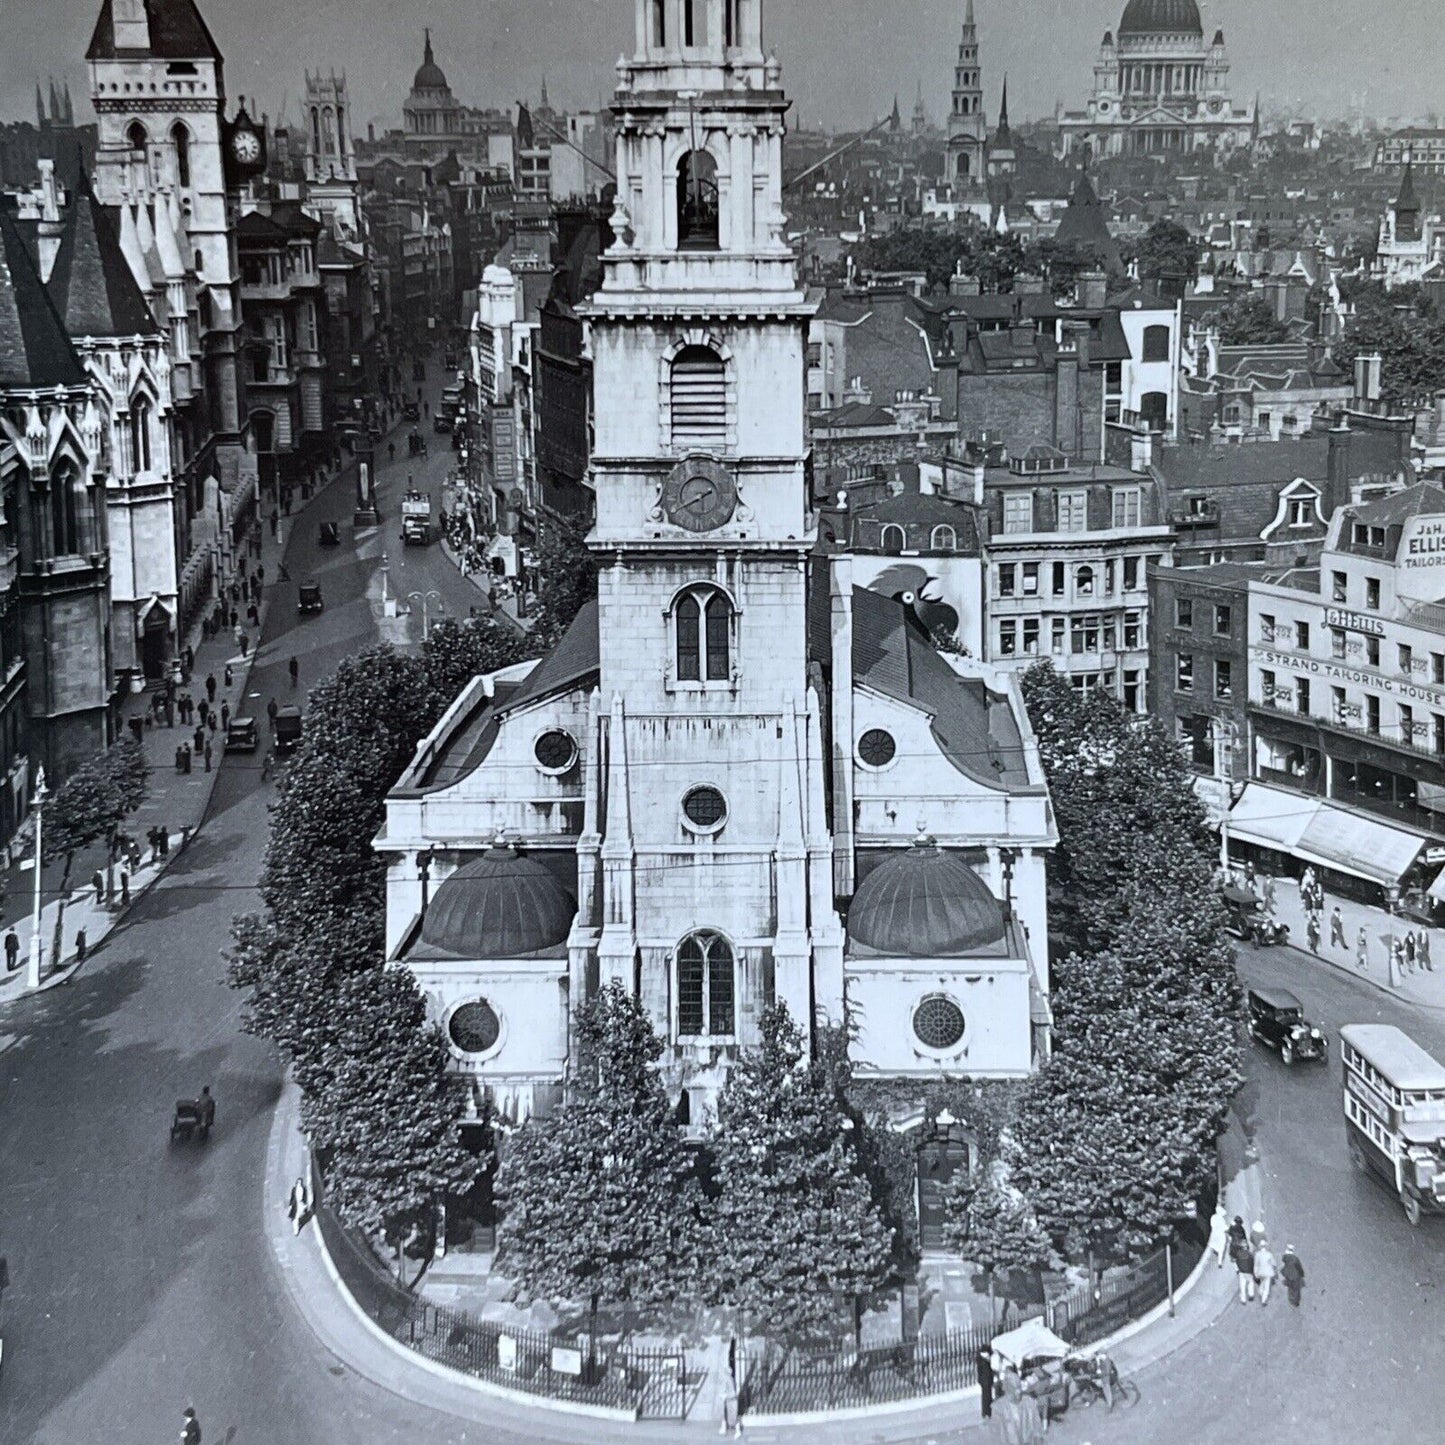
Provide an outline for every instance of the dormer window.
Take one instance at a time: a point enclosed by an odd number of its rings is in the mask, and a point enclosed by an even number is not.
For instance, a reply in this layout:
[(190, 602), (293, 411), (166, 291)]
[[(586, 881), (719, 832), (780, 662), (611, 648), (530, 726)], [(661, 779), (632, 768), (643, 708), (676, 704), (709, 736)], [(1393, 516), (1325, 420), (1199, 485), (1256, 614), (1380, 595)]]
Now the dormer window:
[(706, 150), (695, 150), (683, 155), (678, 166), (678, 244), (680, 249), (699, 250), (717, 250), (720, 243), (717, 168), (715, 159)]
[(951, 553), (957, 551), (957, 539), (955, 530), (951, 525), (941, 524), (933, 528), (931, 538), (931, 550), (935, 552), (946, 552)]
[(882, 552), (888, 555), (899, 555), (905, 550), (907, 537), (905, 530), (902, 526), (895, 524), (887, 524), (882, 527), (880, 537), (880, 547)]

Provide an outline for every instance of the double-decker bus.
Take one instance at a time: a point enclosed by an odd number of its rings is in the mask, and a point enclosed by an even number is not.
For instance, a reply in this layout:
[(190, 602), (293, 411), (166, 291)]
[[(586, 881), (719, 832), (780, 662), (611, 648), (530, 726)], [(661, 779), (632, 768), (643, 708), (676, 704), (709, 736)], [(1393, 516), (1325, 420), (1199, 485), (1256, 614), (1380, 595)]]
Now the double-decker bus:
[(1356, 1024), (1341, 1028), (1344, 1115), (1351, 1161), (1357, 1169), (1374, 1173), (1394, 1191), (1411, 1226), (1417, 1225), (1423, 1213), (1445, 1213), (1445, 1068), (1405, 1033), (1393, 1026)]

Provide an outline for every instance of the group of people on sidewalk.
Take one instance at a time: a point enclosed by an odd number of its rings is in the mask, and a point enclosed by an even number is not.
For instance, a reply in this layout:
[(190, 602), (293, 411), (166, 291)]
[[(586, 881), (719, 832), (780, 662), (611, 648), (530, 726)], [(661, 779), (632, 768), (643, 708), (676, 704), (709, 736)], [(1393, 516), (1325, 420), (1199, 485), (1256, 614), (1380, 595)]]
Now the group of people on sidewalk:
[(1222, 1201), (1217, 1207), (1211, 1220), (1208, 1249), (1217, 1259), (1217, 1268), (1223, 1268), (1226, 1258), (1234, 1264), (1238, 1280), (1239, 1302), (1246, 1305), (1258, 1297), (1262, 1306), (1267, 1306), (1276, 1279), (1283, 1281), (1291, 1306), (1300, 1307), (1305, 1279), (1304, 1267), (1294, 1246), (1288, 1245), (1278, 1260), (1270, 1248), (1264, 1223), (1260, 1219), (1247, 1229), (1242, 1216), (1236, 1214), (1231, 1222)]

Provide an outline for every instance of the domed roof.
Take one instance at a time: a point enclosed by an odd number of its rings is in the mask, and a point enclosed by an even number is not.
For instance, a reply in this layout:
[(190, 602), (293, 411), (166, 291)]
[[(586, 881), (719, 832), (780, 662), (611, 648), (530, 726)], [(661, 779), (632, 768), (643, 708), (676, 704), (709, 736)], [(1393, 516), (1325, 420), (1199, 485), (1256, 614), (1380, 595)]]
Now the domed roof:
[(1203, 36), (1201, 16), (1196, 0), (1128, 0), (1119, 28), (1119, 36), (1158, 34), (1178, 35), (1182, 34)]
[(461, 959), (519, 959), (564, 945), (577, 912), (576, 900), (544, 865), (507, 847), (496, 847), (458, 869), (437, 888), (423, 919), (420, 945)]
[(448, 90), (449, 86), (445, 75), (435, 61), (428, 28), (426, 32), (423, 62), (415, 74), (412, 87), (413, 91), (426, 90)]
[(873, 869), (859, 886), (849, 908), (847, 926), (849, 940), (879, 954), (918, 958), (966, 956), (986, 951), (1006, 936), (1004, 908), (977, 873), (959, 856), (941, 851), (931, 838), (920, 838), (911, 849), (894, 855)]

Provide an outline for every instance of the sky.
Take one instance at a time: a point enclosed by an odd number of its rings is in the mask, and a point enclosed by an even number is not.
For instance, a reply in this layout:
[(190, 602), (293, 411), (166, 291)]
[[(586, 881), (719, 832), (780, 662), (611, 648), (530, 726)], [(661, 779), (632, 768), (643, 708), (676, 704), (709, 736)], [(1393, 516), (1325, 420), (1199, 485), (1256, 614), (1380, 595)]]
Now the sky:
[[(253, 111), (298, 114), (305, 67), (345, 70), (357, 122), (399, 123), (401, 104), (421, 55), (423, 26), (432, 26), (437, 57), (460, 101), (503, 108), (536, 96), (544, 74), (554, 106), (592, 108), (612, 89), (616, 58), (631, 47), (633, 0), (196, 0), (225, 56), (228, 95), (246, 96)], [(1360, 103), (1371, 117), (1413, 119), (1444, 108), (1445, 32), (1438, 0), (1200, 0), (1207, 35), (1222, 26), (1230, 52), (1237, 99), (1260, 91), (1266, 108), (1331, 118)], [(907, 117), (920, 82), (932, 117), (945, 111), (965, 0), (765, 0), (765, 37), (783, 63), (783, 82), (805, 124), (842, 128), (886, 116), (897, 92)], [(1091, 88), (1093, 61), (1104, 29), (1117, 28), (1124, 0), (976, 0), (988, 110), (995, 115), (1003, 73), (1008, 72), (1012, 120), (1051, 116), (1057, 100), (1078, 108)], [(7, 34), (0, 52), (0, 119), (33, 118), (35, 81), (68, 79), (81, 112), (89, 90), (83, 58), (100, 0), (0, 0)]]

